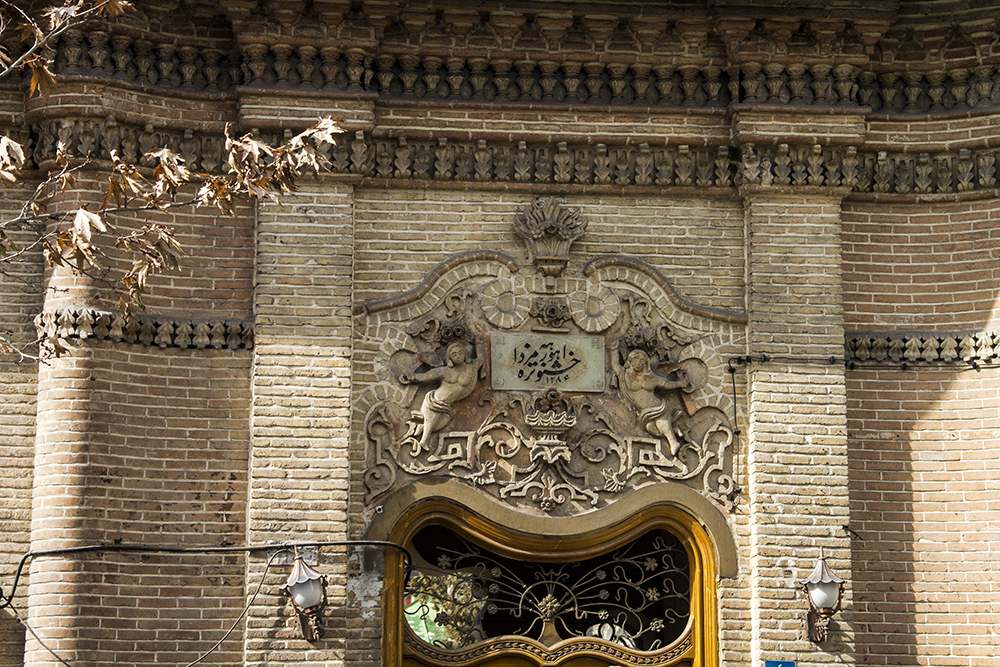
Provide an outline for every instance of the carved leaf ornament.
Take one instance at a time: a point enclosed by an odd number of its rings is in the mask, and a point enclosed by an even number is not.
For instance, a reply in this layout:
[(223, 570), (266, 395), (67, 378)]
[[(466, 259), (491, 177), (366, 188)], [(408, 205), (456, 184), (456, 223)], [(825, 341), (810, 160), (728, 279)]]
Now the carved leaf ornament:
[(514, 220), (514, 231), (527, 242), (534, 263), (545, 276), (559, 276), (569, 259), (569, 248), (574, 241), (586, 232), (587, 222), (577, 211), (563, 208), (552, 198), (539, 198), (526, 207)]

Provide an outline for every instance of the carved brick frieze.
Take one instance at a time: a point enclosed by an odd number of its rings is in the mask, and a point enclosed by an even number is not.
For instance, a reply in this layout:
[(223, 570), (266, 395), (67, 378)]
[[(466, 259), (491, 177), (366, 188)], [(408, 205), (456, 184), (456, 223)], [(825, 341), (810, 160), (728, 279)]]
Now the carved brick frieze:
[(831, 59), (809, 62), (744, 61), (737, 66), (705, 63), (669, 64), (658, 58), (626, 64), (583, 59), (562, 54), (513, 54), (508, 58), (493, 56), (466, 57), (392, 53), (343, 45), (260, 43), (244, 43), (238, 52), (227, 53), (209, 44), (155, 43), (154, 37), (100, 30), (78, 31), (64, 33), (56, 46), (56, 72), (63, 76), (86, 75), (159, 88), (217, 93), (244, 86), (278, 90), (373, 93), (386, 100), (459, 101), (513, 104), (567, 104), (691, 108), (725, 108), (732, 104), (869, 108), (878, 113), (935, 113), (1000, 106), (1000, 70), (994, 62), (952, 69), (942, 66), (914, 71), (893, 69), (882, 63), (869, 69)]
[(853, 331), (846, 334), (845, 344), (848, 362), (870, 362), (939, 364), (943, 363), (992, 364), (1000, 362), (1000, 329), (962, 332), (913, 332), (881, 331)]
[(54, 45), (56, 73), (64, 77), (79, 76), (100, 77), (147, 87), (216, 93), (230, 90), (244, 80), (247, 57), (234, 52), (221, 43), (205, 40), (188, 40), (180, 42), (175, 38), (164, 40), (164, 35), (153, 33), (141, 33), (125, 28), (109, 26), (104, 29), (96, 29), (66, 30)]
[[(490, 182), (630, 186), (731, 187), (736, 167), (728, 147), (672, 147), (588, 145), (558, 142), (554, 145), (480, 140), (460, 141), (398, 138), (394, 140), (373, 139), (360, 132), (342, 135), (335, 146), (326, 147), (332, 174), (393, 179), (408, 179), (447, 182)], [(138, 160), (146, 151), (166, 145), (176, 149), (189, 167), (210, 173), (225, 167), (222, 137), (156, 129), (106, 121), (77, 119), (40, 122), (24, 143), (34, 166), (53, 159), (60, 140), (71, 154), (107, 159), (113, 149), (126, 160)], [(263, 133), (262, 138), (276, 144), (283, 140), (282, 135)]]
[[(509, 183), (552, 185), (681, 188), (730, 188), (736, 185), (787, 187), (816, 186), (846, 188), (855, 193), (886, 193), (912, 195), (988, 191), (996, 186), (999, 149), (919, 153), (864, 152), (852, 147), (831, 147), (788, 144), (761, 146), (745, 143), (740, 151), (728, 146), (713, 147), (587, 144), (560, 142), (549, 144), (484, 140), (471, 141), (433, 140), (418, 138), (374, 139), (360, 131), (340, 136), (336, 145), (325, 147), (333, 175), (440, 182)], [(211, 173), (226, 167), (221, 136), (141, 127), (107, 120), (77, 119), (40, 121), (23, 140), (31, 167), (53, 159), (60, 141), (70, 154), (108, 159), (113, 149), (126, 160), (139, 160), (148, 151), (165, 145), (175, 148), (190, 168)], [(282, 135), (263, 132), (263, 139), (280, 144)]]
[[(608, 504), (632, 488), (666, 482), (688, 485), (727, 508), (735, 491), (732, 469), (735, 445), (731, 397), (725, 391), (724, 358), (738, 350), (743, 333), (735, 315), (728, 321), (706, 316), (678, 298), (666, 282), (647, 266), (624, 258), (606, 257), (582, 275), (567, 269), (555, 275), (542, 266), (519, 267), (505, 256), (477, 253), (459, 257), (430, 275), (426, 284), (408, 294), (359, 308), (361, 337), (356, 343), (357, 393), (353, 418), (369, 460), (365, 481), (370, 502), (408, 482), (430, 475), (456, 478), (522, 510), (565, 516)], [(577, 215), (550, 199), (528, 203), (520, 216), (549, 210), (544, 220), (575, 219)]]
[(997, 186), (996, 167), (1000, 151), (996, 149), (976, 151), (965, 149), (942, 153), (919, 153), (859, 152), (854, 147), (834, 148), (781, 144), (777, 146), (759, 147), (748, 144), (743, 146), (737, 183), (762, 186), (814, 186), (845, 187), (856, 193), (887, 193), (911, 195), (989, 191)]
[(567, 104), (724, 108), (732, 104), (868, 107), (879, 113), (927, 113), (995, 107), (1000, 103), (1000, 33), (972, 14), (963, 27), (960, 10), (950, 14), (948, 28), (922, 23), (924, 31), (891, 27), (891, 14), (877, 17), (866, 3), (862, 21), (846, 6), (838, 9), (839, 18), (828, 14), (762, 18), (750, 7), (716, 8), (717, 15), (694, 7), (630, 6), (627, 15), (588, 12), (587, 7), (568, 5), (560, 11), (511, 6), (495, 9), (407, 3), (331, 1), (298, 5), (226, 2), (215, 22), (234, 30), (165, 35), (164, 24), (182, 32), (186, 29), (168, 7), (144, 7), (119, 19), (64, 32), (53, 44), (58, 75), (103, 77), (131, 84), (189, 92), (228, 93), (238, 86), (305, 91), (377, 93), (382, 99), (490, 102), (522, 104)]
[(177, 131), (117, 122), (110, 117), (105, 119), (80, 118), (42, 121), (32, 127), (29, 135), (23, 139), (26, 154), (30, 161), (27, 166), (38, 166), (55, 158), (57, 148), (61, 143), (69, 155), (109, 160), (111, 151), (115, 151), (124, 161), (152, 167), (154, 162), (143, 157), (149, 151), (167, 146), (178, 152), (189, 168), (214, 174), (225, 168), (224, 137), (218, 134), (206, 135), (189, 130)]
[(127, 319), (120, 313), (87, 308), (64, 309), (44, 311), (36, 317), (35, 322), (39, 335), (49, 337), (107, 340), (151, 346), (203, 349), (251, 349), (254, 343), (254, 328), (251, 320), (182, 318), (143, 313)]

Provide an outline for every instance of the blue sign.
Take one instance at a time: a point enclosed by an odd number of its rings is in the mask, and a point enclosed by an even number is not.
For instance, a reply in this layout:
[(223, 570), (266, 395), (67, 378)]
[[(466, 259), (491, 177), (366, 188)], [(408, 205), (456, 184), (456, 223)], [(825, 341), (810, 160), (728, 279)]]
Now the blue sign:
[(770, 660), (766, 660), (763, 667), (796, 667), (796, 662), (792, 661)]

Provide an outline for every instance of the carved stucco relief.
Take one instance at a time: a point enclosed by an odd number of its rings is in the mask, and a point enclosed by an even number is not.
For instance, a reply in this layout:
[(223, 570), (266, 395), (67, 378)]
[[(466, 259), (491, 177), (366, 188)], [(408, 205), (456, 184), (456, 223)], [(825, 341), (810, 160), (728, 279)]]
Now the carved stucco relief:
[[(521, 218), (536, 216), (534, 225), (542, 234), (524, 235), (537, 272), (499, 253), (480, 252), (457, 256), (437, 269), (415, 290), (392, 299), (365, 304), (356, 362), (357, 378), (367, 385), (355, 401), (355, 433), (362, 434), (368, 465), (365, 478), (368, 503), (409, 482), (427, 476), (452, 476), (524, 511), (566, 516), (606, 505), (636, 487), (665, 482), (686, 484), (728, 508), (735, 488), (732, 473), (735, 450), (731, 398), (724, 391), (725, 359), (739, 352), (741, 315), (698, 307), (682, 299), (656, 271), (636, 259), (609, 256), (594, 259), (576, 276), (564, 271), (571, 241), (585, 232), (586, 222), (576, 213), (544, 199), (526, 206)], [(543, 234), (573, 237), (559, 246)]]

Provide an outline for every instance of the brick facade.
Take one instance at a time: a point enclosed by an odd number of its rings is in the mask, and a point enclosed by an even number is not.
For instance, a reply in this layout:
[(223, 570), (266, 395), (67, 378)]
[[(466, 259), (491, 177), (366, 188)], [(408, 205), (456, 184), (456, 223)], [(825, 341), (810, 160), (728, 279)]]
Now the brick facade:
[[(96, 159), (54, 206), (98, 205), (110, 150), (137, 162), (147, 150), (170, 144), (195, 170), (221, 171), (226, 122), (275, 142), (330, 113), (346, 130), (327, 151), (330, 172), (308, 175), (282, 205), (246, 203), (233, 220), (204, 209), (180, 208), (150, 216), (175, 228), (186, 252), (180, 270), (153, 277), (146, 312), (126, 323), (99, 283), (46, 267), (36, 252), (0, 275), (0, 335), (25, 344), (38, 328), (62, 334), (71, 352), (45, 362), (0, 357), (0, 585), (6, 595), (23, 553), (100, 544), (221, 549), (289, 541), (340, 542), (371, 538), (405, 497), (449, 487), (439, 474), (387, 481), (372, 428), (418, 410), (423, 390), (401, 381), (429, 324), (474, 313), (478, 336), (534, 325), (600, 336), (609, 347), (660, 316), (706, 366), (709, 379), (685, 400), (717, 411), (735, 430), (732, 449), (718, 454), (721, 474), (734, 478), (734, 492), (661, 479), (662, 496), (709, 529), (717, 612), (700, 665), (761, 667), (772, 659), (812, 666), (849, 664), (983, 667), (994, 664), (1000, 474), (990, 448), (997, 431), (998, 310), (1000, 46), (995, 7), (965, 1), (790, 3), (512, 3), (191, 0), (169, 6), (138, 1), (136, 13), (63, 34), (53, 50), (60, 86), (47, 101), (27, 98), (25, 81), (0, 81), (0, 127), (28, 149), (27, 187), (52, 165), (57, 145)], [(388, 563), (381, 548), (337, 545), (320, 547), (317, 567), (329, 577), (324, 639), (308, 644), (280, 592), (289, 564), (262, 551), (199, 555), (71, 552), (29, 560), (12, 604), (47, 645), (73, 664), (189, 664), (221, 638), (253, 595), (246, 618), (206, 663), (393, 666), (394, 636), (382, 589)], [(593, 506), (529, 507), (468, 482), (482, 517), (505, 516), (510, 530), (591, 516), (596, 526), (644, 494), (605, 492)], [(555, 275), (536, 268), (539, 253), (513, 223), (542, 196), (588, 223)], [(821, 553), (848, 584), (828, 642), (810, 642), (805, 633), (806, 600), (799, 588)], [(0, 609), (0, 667), (59, 665), (6, 609)], [(587, 299), (583, 312), (545, 317), (527, 312), (540, 295)], [(0, 211), (12, 218), (28, 189), (0, 191)], [(623, 404), (610, 369), (600, 401)], [(487, 403), (457, 405), (454, 425)], [(128, 229), (140, 218), (121, 214), (114, 222)]]

